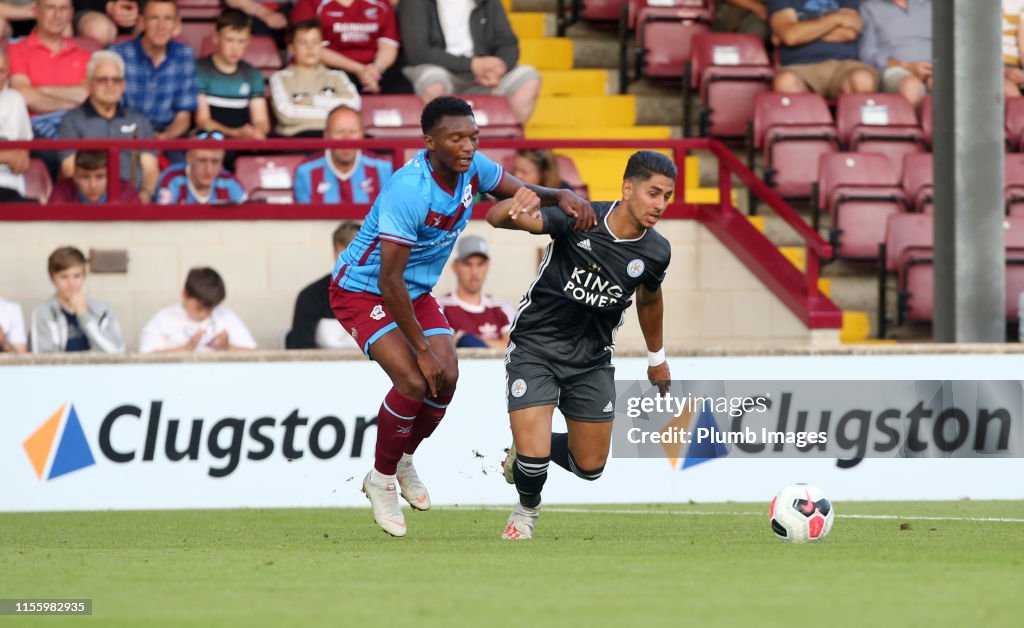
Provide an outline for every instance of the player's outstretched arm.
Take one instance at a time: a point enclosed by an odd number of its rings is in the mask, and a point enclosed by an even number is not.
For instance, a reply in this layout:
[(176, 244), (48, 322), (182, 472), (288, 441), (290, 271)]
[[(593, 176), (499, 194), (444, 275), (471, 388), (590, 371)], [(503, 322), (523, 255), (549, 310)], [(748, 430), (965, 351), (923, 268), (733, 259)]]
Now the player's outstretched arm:
[(521, 187), (511, 198), (499, 202), (492, 206), (487, 215), (486, 219), (493, 227), (514, 230), (521, 230), (536, 234), (543, 234), (543, 219), (540, 213), (540, 200), (534, 192), (525, 187)]
[(645, 342), (648, 349), (649, 359), (648, 378), (650, 382), (658, 387), (661, 394), (667, 393), (671, 378), (668, 365), (664, 355), (663, 332), (663, 318), (664, 308), (662, 291), (660, 287), (656, 290), (652, 291), (641, 285), (636, 291), (636, 300), (638, 319)]
[(439, 361), (432, 351), (416, 318), (404, 277), (410, 254), (410, 247), (382, 240), (381, 245), (381, 268), (378, 280), (378, 286), (386, 308), (415, 352), (418, 366), (427, 382), (431, 396), (436, 396), (441, 387), (443, 370)]
[(520, 189), (525, 187), (536, 194), (540, 200), (540, 206), (559, 206), (565, 214), (576, 219), (574, 231), (586, 231), (594, 227), (597, 223), (596, 215), (589, 202), (570, 190), (549, 188), (535, 185), (527, 185), (515, 177), (505, 172), (499, 184), (492, 192), (496, 197), (506, 199), (512, 197)]

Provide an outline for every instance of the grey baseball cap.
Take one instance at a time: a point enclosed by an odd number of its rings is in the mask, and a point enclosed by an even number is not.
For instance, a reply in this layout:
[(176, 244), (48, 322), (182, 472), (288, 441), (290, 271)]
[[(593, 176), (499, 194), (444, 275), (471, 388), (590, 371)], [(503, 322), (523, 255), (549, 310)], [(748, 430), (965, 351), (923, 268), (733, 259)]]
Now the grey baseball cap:
[(473, 235), (465, 235), (457, 241), (456, 250), (456, 260), (462, 260), (473, 255), (481, 255), (485, 258), (489, 259), (489, 245), (486, 240), (479, 236)]

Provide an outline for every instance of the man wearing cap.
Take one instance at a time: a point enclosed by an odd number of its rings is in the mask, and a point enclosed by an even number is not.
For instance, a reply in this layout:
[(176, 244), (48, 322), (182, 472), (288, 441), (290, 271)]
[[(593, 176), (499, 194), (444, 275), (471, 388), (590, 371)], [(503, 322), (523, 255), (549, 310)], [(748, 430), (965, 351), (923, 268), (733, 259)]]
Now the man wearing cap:
[(454, 332), (457, 347), (488, 347), (502, 349), (507, 347), (513, 310), (508, 302), (483, 293), (482, 288), (489, 269), (489, 245), (481, 236), (465, 235), (457, 243), (453, 268), (457, 282), (455, 292), (437, 299)]

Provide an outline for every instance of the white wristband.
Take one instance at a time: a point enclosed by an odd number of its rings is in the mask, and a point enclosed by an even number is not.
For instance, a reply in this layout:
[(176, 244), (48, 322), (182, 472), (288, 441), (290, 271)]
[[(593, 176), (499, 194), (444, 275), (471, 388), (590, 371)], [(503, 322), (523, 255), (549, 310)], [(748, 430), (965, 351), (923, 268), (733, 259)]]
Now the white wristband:
[(660, 365), (666, 361), (666, 357), (664, 347), (661, 348), (661, 349), (655, 352), (648, 352), (648, 359), (649, 367), (655, 367)]

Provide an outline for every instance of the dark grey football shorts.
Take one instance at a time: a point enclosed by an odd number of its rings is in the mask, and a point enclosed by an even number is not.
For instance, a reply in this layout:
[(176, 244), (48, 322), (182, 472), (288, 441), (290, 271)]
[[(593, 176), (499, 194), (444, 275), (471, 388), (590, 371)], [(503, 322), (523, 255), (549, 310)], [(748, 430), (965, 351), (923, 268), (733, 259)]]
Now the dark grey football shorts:
[(615, 385), (614, 367), (610, 364), (584, 368), (576, 368), (558, 364), (525, 351), (512, 345), (506, 356), (506, 390), (507, 408), (509, 412), (516, 410), (545, 405), (556, 405), (567, 419), (589, 422), (608, 422), (614, 419)]

